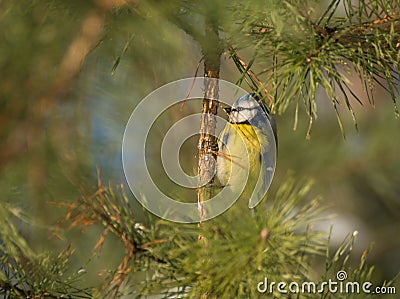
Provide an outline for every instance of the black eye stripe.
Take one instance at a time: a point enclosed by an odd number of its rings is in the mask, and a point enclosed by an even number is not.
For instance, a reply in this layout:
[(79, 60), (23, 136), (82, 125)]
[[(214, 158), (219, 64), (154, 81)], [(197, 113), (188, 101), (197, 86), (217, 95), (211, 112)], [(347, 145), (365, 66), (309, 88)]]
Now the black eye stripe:
[(236, 108), (232, 108), (231, 111), (236, 111), (238, 112), (246, 110), (251, 111), (249, 110), (253, 110), (257, 109), (255, 107), (251, 108), (238, 107)]

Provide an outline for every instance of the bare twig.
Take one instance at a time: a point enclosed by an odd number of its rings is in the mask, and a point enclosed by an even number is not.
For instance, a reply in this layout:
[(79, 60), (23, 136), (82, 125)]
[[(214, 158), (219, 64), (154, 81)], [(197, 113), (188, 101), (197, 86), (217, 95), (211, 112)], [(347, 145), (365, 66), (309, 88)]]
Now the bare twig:
[(100, 171), (98, 170), (98, 183), (97, 190), (91, 194), (87, 194), (82, 188), (81, 191), (82, 196), (77, 204), (60, 204), (69, 208), (64, 218), (69, 222), (70, 227), (76, 227), (80, 226), (83, 230), (92, 225), (101, 225), (104, 229), (97, 242), (94, 249), (98, 255), (101, 253), (101, 248), (105, 240), (105, 237), (109, 232), (115, 235), (123, 243), (125, 250), (125, 254), (117, 268), (112, 279), (106, 286), (112, 294), (116, 295), (126, 280), (127, 276), (131, 270), (131, 260), (138, 254), (142, 254), (159, 264), (166, 264), (167, 262), (153, 253), (153, 246), (167, 242), (167, 239), (152, 239), (146, 235), (140, 235), (147, 230), (144, 226), (134, 221), (131, 208), (126, 202), (118, 200), (112, 189), (104, 186), (100, 176)]
[(267, 103), (266, 103), (269, 108), (271, 108), (273, 104), (273, 98), (265, 87), (261, 80), (258, 77), (252, 70), (250, 65), (248, 64), (238, 55), (236, 50), (232, 47), (229, 50), (232, 59), (236, 65), (241, 74), (245, 76), (247, 75), (249, 79), (250, 79), (253, 86), (249, 86), (255, 88), (256, 87), (259, 92), (264, 92), (267, 97)]
[(197, 78), (198, 71), (200, 67), (201, 62), (205, 59), (204, 58), (203, 56), (199, 61), (197, 66), (195, 72), (192, 83), (191, 84), (188, 91), (186, 96), (182, 104), (181, 103), (180, 111), (184, 111), (183, 110), (187, 101), (194, 86), (196, 78)]

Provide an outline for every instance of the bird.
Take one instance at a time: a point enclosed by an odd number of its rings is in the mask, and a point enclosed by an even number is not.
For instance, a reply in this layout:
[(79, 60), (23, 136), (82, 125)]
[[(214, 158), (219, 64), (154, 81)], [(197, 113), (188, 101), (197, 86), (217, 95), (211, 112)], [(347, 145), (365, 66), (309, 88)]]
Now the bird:
[(218, 150), (215, 177), (217, 178), (218, 185), (223, 188), (230, 188), (235, 196), (248, 199), (248, 206), (251, 210), (262, 200), (271, 183), (275, 168), (276, 158), (277, 133), (275, 120), (269, 113), (267, 108), (258, 98), (255, 94), (247, 94), (237, 99), (232, 106), (224, 109), (228, 117), (227, 122), (218, 137)]

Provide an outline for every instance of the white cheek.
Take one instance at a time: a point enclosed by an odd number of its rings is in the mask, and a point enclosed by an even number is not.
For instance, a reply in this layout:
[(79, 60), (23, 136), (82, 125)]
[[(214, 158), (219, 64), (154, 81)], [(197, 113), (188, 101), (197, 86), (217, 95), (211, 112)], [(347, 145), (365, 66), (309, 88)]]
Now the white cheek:
[(230, 116), (230, 120), (233, 122), (237, 122), (238, 120), (238, 112), (234, 111), (232, 112), (231, 112)]
[(250, 111), (249, 120), (254, 118), (255, 117), (257, 113), (257, 109), (253, 109)]
[(230, 116), (231, 120), (231, 122), (238, 123), (246, 121), (246, 119), (243, 115), (243, 114), (236, 111), (233, 111)]

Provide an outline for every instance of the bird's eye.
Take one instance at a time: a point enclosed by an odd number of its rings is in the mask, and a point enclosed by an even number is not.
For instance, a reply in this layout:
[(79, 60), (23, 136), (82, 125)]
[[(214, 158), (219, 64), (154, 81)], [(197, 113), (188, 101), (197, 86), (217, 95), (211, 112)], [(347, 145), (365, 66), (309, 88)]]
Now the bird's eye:
[(244, 108), (242, 107), (238, 107), (237, 106), (236, 111), (240, 111), (239, 112), (244, 110)]

